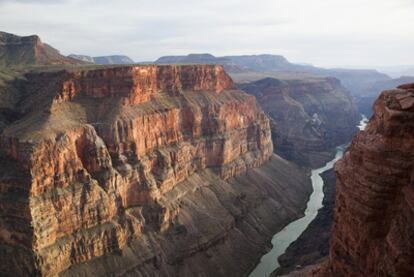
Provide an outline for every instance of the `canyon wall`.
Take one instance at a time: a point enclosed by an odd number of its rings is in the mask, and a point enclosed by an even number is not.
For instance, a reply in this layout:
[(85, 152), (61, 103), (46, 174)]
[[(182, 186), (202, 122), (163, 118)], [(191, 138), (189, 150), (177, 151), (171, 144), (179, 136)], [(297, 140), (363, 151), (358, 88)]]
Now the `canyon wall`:
[[(258, 106), (254, 97), (238, 90), (221, 66), (210, 65), (158, 66), (151, 65), (27, 74), (25, 81), (20, 84), (21, 96), (16, 108), (20, 117), (5, 128), (0, 137), (0, 193), (1, 197), (0, 246), (1, 259), (0, 272), (2, 276), (53, 275), (78, 276), (136, 275), (145, 276), (196, 276), (208, 273), (217, 276), (227, 276), (232, 272), (241, 275), (251, 269), (262, 251), (267, 237), (301, 214), (311, 189), (306, 172), (274, 155), (268, 118)], [(223, 264), (223, 258), (236, 256)]]
[(316, 78), (288, 80), (281, 80), (273, 78), (266, 78), (258, 81), (239, 85), (243, 90), (255, 96), (263, 109), (267, 113), (271, 120), (272, 137), (276, 147), (276, 153), (299, 164), (314, 167), (320, 166), (333, 157), (334, 153), (333, 148), (350, 140), (356, 131), (356, 123), (358, 119), (356, 108), (348, 91), (342, 87), (336, 78)]
[(374, 107), (374, 113), (365, 130), (360, 132), (353, 140), (348, 152), (336, 165), (337, 183), (336, 204), (333, 229), (331, 237), (329, 262), (323, 267), (313, 271), (313, 275), (326, 276), (414, 276), (414, 227), (412, 223), (414, 219), (414, 117), (414, 84), (398, 86), (398, 89), (384, 91), (376, 101)]

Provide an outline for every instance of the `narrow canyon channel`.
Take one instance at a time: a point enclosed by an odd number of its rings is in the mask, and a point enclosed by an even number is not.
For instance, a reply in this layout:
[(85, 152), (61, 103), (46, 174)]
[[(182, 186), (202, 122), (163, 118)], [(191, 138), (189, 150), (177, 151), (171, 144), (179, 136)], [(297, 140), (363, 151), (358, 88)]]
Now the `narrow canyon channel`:
[[(327, 170), (331, 169), (334, 165), (342, 156), (346, 146), (346, 145), (337, 147), (335, 157), (324, 166), (311, 171), (311, 178), (313, 189), (313, 191), (307, 204), (304, 217), (292, 222), (279, 232), (274, 235), (271, 242), (273, 246), (269, 252), (262, 256), (260, 262), (256, 267), (249, 275), (249, 277), (268, 277), (273, 271), (279, 267), (278, 258), (280, 256), (284, 253), (289, 245), (296, 240), (312, 221), (316, 216), (318, 211), (322, 206), (322, 201), (324, 196), (323, 189), (323, 180), (320, 175)], [(357, 127), (361, 130), (364, 129), (369, 119), (365, 115), (361, 114), (361, 119)]]

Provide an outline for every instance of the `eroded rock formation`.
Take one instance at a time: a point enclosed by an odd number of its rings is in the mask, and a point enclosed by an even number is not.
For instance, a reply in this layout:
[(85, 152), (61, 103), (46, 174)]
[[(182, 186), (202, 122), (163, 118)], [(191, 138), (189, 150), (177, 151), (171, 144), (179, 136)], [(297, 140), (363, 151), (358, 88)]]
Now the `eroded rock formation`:
[[(225, 277), (232, 271), (241, 275), (251, 269), (263, 248), (266, 238), (302, 212), (310, 189), (306, 174), (295, 166), (273, 155), (269, 121), (257, 104), (254, 97), (236, 89), (233, 83), (221, 66), (210, 65), (182, 66), (141, 66), (29, 74), (26, 81), (20, 85), (22, 95), (17, 108), (22, 117), (5, 128), (0, 139), (1, 158), (0, 177), (1, 211), (0, 230), (1, 274), (7, 276), (38, 274), (49, 276), (60, 274), (82, 276), (135, 275), (146, 276), (195, 276), (206, 273)], [(222, 259), (228, 255), (236, 257), (224, 263)], [(239, 179), (238, 174), (248, 174)]]
[(357, 111), (350, 95), (340, 84), (336, 78), (316, 78), (296, 80), (280, 80), (272, 78), (267, 78), (255, 82), (239, 85), (242, 89), (256, 97), (261, 106), (271, 119), (272, 136), (276, 145), (275, 151), (284, 157), (306, 166), (317, 167), (322, 165), (333, 156), (332, 148), (350, 140), (356, 131)]
[(403, 77), (392, 79), (382, 80), (374, 83), (370, 86), (363, 89), (360, 89), (359, 93), (355, 97), (356, 101), (356, 105), (357, 105), (360, 112), (370, 118), (373, 112), (372, 110), (373, 104), (378, 97), (381, 92), (387, 89), (391, 89), (397, 87), (402, 84), (414, 82), (414, 77), (410, 76), (401, 76)]
[(355, 137), (349, 150), (336, 166), (337, 184), (336, 204), (333, 230), (331, 237), (330, 256), (328, 264), (324, 267), (316, 269), (311, 273), (321, 276), (414, 276), (414, 227), (412, 223), (414, 219), (414, 189), (413, 185), (414, 167), (414, 84), (407, 84), (393, 90), (384, 91), (376, 101), (374, 107), (374, 113), (365, 130), (361, 132)]
[[(147, 102), (161, 93), (166, 93), (170, 96), (176, 96), (182, 91), (210, 91), (218, 93), (224, 90), (230, 90), (235, 88), (231, 79), (220, 66), (193, 66), (189, 65), (184, 67), (172, 66), (150, 66), (128, 67), (100, 70), (84, 71), (73, 73), (57, 73), (57, 75), (65, 74), (63, 83), (56, 100), (70, 100), (80, 93), (84, 96), (98, 98), (116, 96), (128, 98), (130, 104), (137, 104)], [(46, 78), (49, 78), (46, 72)]]
[(38, 35), (24, 36), (19, 36), (4, 32), (0, 32), (0, 65), (10, 67), (8, 66), (25, 65), (51, 65), (74, 64), (82, 63), (81, 61), (64, 56), (59, 53), (60, 52), (47, 44), (42, 42)]

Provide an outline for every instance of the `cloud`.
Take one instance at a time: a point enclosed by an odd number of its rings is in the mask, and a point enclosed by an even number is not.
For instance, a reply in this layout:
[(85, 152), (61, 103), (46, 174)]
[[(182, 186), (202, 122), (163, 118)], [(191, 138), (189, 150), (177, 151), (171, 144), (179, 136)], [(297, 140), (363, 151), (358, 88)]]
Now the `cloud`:
[(0, 0), (0, 5), (2, 4), (11, 3), (28, 4), (32, 5), (33, 4), (43, 5), (48, 4), (63, 4), (68, 2), (71, 0)]
[(179, 0), (175, 1), (155, 0), (148, 1), (140, 0), (71, 0), (53, 1), (49, 0), (31, 1), (27, 0), (9, 1), (0, 0), (4, 4), (0, 10), (0, 25), (5, 31), (21, 35), (38, 34), (46, 42), (61, 50), (64, 54), (75, 53), (94, 55), (102, 55), (119, 53), (126, 54), (137, 60), (148, 60), (155, 59), (162, 55), (202, 52), (210, 52), (217, 55), (265, 53), (283, 54), (293, 61), (306, 62), (327, 66), (342, 65), (361, 65), (414, 63), (414, 57), (409, 49), (414, 45), (414, 17), (414, 6), (412, 0), (311, 0), (262, 0), (250, 1), (228, 0)]

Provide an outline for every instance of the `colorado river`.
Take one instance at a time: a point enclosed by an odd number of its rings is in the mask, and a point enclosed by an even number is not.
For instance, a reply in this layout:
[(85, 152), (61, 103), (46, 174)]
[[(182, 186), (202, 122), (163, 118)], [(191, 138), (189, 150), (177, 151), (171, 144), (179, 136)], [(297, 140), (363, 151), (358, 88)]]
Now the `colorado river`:
[[(307, 204), (304, 217), (292, 222), (279, 232), (274, 235), (271, 242), (273, 246), (270, 252), (262, 256), (260, 263), (256, 267), (250, 274), (249, 277), (268, 277), (273, 271), (279, 267), (278, 258), (280, 256), (284, 253), (289, 245), (298, 238), (316, 216), (318, 211), (322, 206), (322, 201), (324, 196), (323, 189), (323, 180), (320, 175), (323, 172), (332, 168), (336, 162), (342, 157), (345, 146), (341, 146), (337, 148), (336, 154), (334, 159), (330, 161), (324, 166), (320, 168), (312, 170), (311, 174), (311, 178), (313, 189), (313, 191)], [(361, 120), (357, 127), (363, 131), (368, 121), (365, 115), (361, 114)]]
[(312, 170), (311, 177), (313, 191), (307, 204), (307, 207), (305, 211), (305, 216), (297, 220), (292, 222), (279, 232), (274, 235), (272, 239), (272, 243), (273, 247), (270, 252), (269, 252), (262, 257), (260, 262), (254, 270), (250, 273), (249, 277), (268, 277), (279, 265), (277, 258), (284, 253), (287, 247), (300, 236), (301, 233), (306, 229), (309, 224), (316, 216), (318, 211), (322, 206), (322, 201), (324, 196), (323, 191), (323, 181), (320, 175), (323, 172), (333, 167), (336, 161), (342, 157), (343, 151), (343, 147), (338, 147), (336, 154), (334, 159), (330, 161), (324, 166), (320, 168)]
[(361, 130), (364, 130), (369, 120), (364, 114), (361, 114), (361, 118), (362, 118), (357, 127)]

